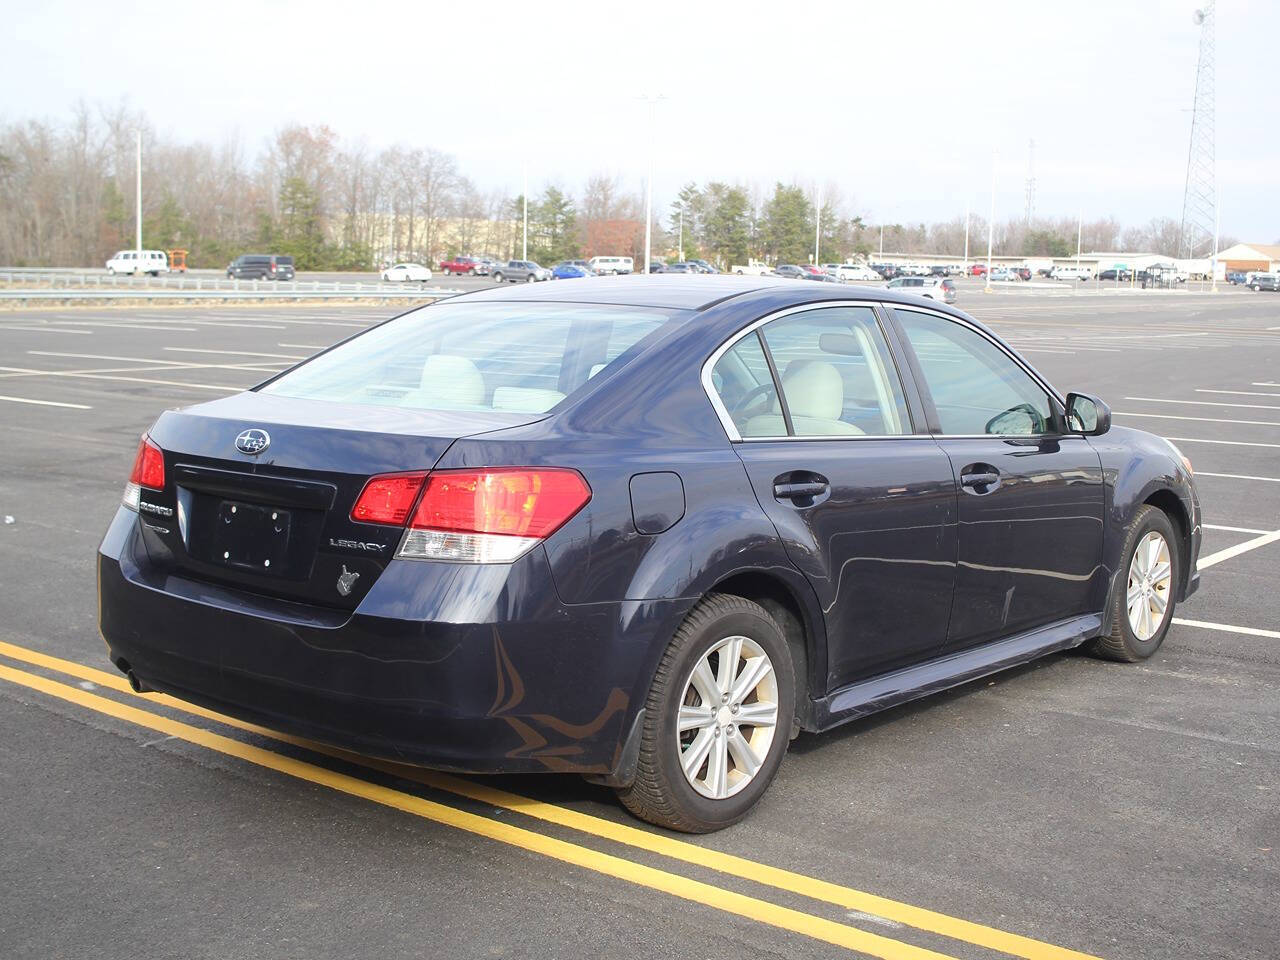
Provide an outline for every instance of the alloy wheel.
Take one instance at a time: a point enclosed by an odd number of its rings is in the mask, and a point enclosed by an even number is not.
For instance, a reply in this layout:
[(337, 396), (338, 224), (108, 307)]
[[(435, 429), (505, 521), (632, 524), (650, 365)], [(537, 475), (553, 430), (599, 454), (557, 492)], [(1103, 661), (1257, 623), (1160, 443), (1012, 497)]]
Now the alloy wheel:
[(685, 681), (677, 725), (677, 749), (682, 770), (689, 784), (702, 796), (718, 800), (731, 797), (746, 787), (763, 766), (774, 740), (779, 708), (777, 677), (769, 656), (757, 642), (745, 636), (731, 636), (719, 641), (700, 657)]
[(1136, 639), (1145, 642), (1156, 634), (1163, 622), (1170, 599), (1173, 576), (1169, 547), (1162, 534), (1153, 530), (1145, 535), (1135, 549), (1128, 574), (1126, 602), (1130, 627)]

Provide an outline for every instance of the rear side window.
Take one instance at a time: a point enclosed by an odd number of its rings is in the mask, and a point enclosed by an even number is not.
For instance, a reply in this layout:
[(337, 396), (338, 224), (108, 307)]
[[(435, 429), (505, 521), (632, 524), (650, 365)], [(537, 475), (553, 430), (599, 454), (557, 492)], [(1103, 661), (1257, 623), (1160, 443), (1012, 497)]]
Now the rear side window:
[(542, 413), (623, 358), (665, 322), (684, 311), (593, 305), (510, 303), (444, 304), (415, 311), (374, 329), (306, 363), (262, 388), (264, 392), (314, 400), (438, 410), (478, 410)]
[[(894, 436), (910, 433), (912, 429), (897, 371), (872, 307), (854, 306), (816, 309), (782, 317), (759, 329), (781, 381), (781, 400), (756, 335), (746, 336), (718, 360), (711, 377), (722, 403), (743, 438), (782, 437)], [(789, 430), (782, 400), (791, 419)]]

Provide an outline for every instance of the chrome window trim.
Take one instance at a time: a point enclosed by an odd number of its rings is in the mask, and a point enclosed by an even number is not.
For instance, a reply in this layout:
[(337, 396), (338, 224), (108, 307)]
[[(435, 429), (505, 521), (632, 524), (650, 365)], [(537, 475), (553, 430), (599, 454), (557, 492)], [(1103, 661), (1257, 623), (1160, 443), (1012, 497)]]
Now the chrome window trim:
[[(814, 436), (742, 437), (713, 385), (712, 372), (717, 362), (741, 340), (768, 323), (787, 316), (817, 309), (857, 306), (872, 308), (878, 328), (882, 318), (875, 308), (888, 305), (876, 300), (839, 300), (817, 301), (787, 308), (765, 316), (736, 331), (708, 357), (701, 368), (701, 379), (704, 391), (716, 412), (729, 440), (733, 443), (783, 440), (831, 440), (898, 439), (904, 437), (920, 437), (929, 435), (915, 432), (893, 435), (855, 435), (841, 434), (826, 436)], [(895, 365), (894, 373), (904, 394), (905, 403), (906, 385)], [(882, 328), (881, 333), (892, 358), (892, 350), (885, 332)]]

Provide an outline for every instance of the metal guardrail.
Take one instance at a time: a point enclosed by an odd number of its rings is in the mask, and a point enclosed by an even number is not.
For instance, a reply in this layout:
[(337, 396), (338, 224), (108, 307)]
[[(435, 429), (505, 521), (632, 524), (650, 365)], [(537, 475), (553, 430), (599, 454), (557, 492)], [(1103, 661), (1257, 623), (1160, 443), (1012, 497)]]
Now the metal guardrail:
[(74, 302), (145, 300), (192, 301), (207, 300), (230, 301), (246, 301), (356, 300), (360, 299), (383, 300), (436, 300), (458, 295), (463, 291), (432, 288), (421, 288), (411, 291), (382, 288), (373, 288), (361, 291), (322, 289), (314, 290), (304, 288), (296, 290), (265, 289), (253, 290), (227, 290), (209, 289), (165, 290), (141, 288), (133, 290), (106, 290), (54, 288), (50, 289), (0, 289), (0, 300), (22, 304), (33, 301), (53, 301)]
[(0, 284), (24, 284), (62, 289), (93, 290), (109, 289), (142, 290), (150, 289), (208, 291), (224, 290), (237, 291), (261, 291), (284, 290), (292, 293), (307, 292), (316, 293), (381, 294), (392, 291), (436, 289), (415, 284), (359, 281), (297, 280), (288, 281), (227, 279), (219, 276), (162, 275), (154, 278), (109, 274), (105, 272), (76, 272), (52, 269), (0, 270)]

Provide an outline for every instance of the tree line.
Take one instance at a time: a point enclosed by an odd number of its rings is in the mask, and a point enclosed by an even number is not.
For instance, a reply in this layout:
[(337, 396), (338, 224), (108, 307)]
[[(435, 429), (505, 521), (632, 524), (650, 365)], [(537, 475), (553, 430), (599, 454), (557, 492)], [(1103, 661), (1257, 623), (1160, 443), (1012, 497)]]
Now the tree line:
[[(15, 266), (93, 266), (134, 243), (134, 146), (138, 132), (143, 140), (143, 246), (155, 249), (185, 248), (192, 267), (220, 267), (243, 252), (292, 254), (301, 270), (371, 269), (391, 260), (411, 260), (432, 264), (464, 252), (517, 258), (524, 253), (525, 198), (480, 188), (461, 171), (456, 156), (436, 148), (400, 145), (378, 150), (344, 140), (327, 126), (286, 125), (255, 151), (233, 136), (217, 144), (175, 141), (156, 132), (139, 111), (79, 105), (63, 123), (30, 119), (0, 124), (0, 264)], [(654, 255), (667, 259), (700, 257), (724, 267), (754, 259), (773, 263), (810, 261), (817, 241), (820, 263), (886, 254), (964, 253), (965, 218), (928, 223), (869, 223), (834, 183), (819, 190), (793, 183), (753, 184), (688, 182), (652, 223)], [(602, 172), (589, 177), (577, 195), (561, 184), (550, 184), (528, 200), (528, 258), (545, 264), (599, 254), (643, 257), (644, 201), (642, 185), (627, 185), (618, 175)], [(994, 228), (996, 254), (1068, 256), (1076, 251), (1076, 220), (1011, 218)], [(1082, 224), (1082, 249), (1147, 251), (1177, 256), (1179, 224), (1168, 217), (1126, 228), (1112, 217)], [(969, 221), (970, 259), (985, 255), (987, 224), (977, 215)]]

